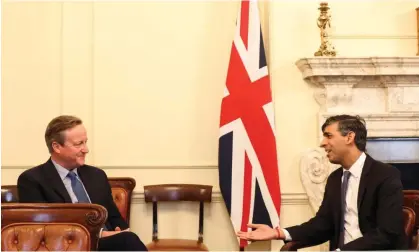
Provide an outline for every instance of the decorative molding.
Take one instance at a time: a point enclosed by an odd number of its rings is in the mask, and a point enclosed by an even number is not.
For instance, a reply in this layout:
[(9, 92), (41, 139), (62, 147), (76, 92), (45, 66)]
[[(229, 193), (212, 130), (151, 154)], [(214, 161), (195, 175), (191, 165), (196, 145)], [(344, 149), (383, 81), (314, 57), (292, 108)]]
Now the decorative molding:
[[(304, 193), (284, 193), (280, 196), (282, 196), (282, 205), (305, 205), (309, 204), (307, 195)], [(138, 191), (134, 191), (133, 194), (133, 201), (132, 199), (133, 204), (145, 204), (144, 199), (144, 192)], [(212, 203), (223, 203), (223, 199), (220, 191), (218, 189), (217, 191), (213, 191), (212, 198)]]
[(306, 193), (283, 193), (282, 195), (282, 199), (281, 204), (284, 205), (308, 205), (309, 203), (308, 198)]
[(379, 34), (375, 35), (357, 34), (336, 34), (334, 35), (332, 34), (328, 36), (332, 39), (397, 39), (397, 40), (401, 39), (405, 39), (409, 40), (413, 39), (417, 39), (417, 36), (415, 35), (389, 35)]
[(419, 137), (419, 57), (365, 57), (359, 58), (337, 57), (317, 57), (315, 58), (304, 58), (297, 61), (296, 65), (302, 73), (303, 79), (315, 86), (314, 97), (320, 106), (319, 117), (319, 138), (322, 138), (320, 127), (328, 116), (339, 114), (356, 114), (361, 116), (366, 120), (369, 137)]
[(17, 166), (11, 165), (7, 165), (5, 166), (1, 166), (1, 170), (13, 170), (17, 169), (15, 170), (22, 169), (28, 169), (32, 167), (35, 167), (33, 166)]
[(295, 63), (302, 73), (304, 79), (317, 78), (325, 78), (324, 84), (328, 85), (333, 84), (343, 84), (349, 82), (354, 78), (361, 79), (365, 77), (373, 77), (373, 80), (380, 80), (381, 77), (386, 76), (403, 76), (407, 78), (412, 77), (417, 80), (418, 76), (419, 62), (419, 57), (366, 57), (360, 58), (338, 57), (318, 57), (314, 58), (302, 58)]

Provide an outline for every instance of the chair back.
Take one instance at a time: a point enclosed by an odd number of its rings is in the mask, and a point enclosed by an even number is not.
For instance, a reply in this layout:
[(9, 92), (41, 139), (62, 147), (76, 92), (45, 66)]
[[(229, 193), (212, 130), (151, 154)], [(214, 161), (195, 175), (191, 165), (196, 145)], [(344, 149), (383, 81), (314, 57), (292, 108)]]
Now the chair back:
[(2, 203), (1, 208), (2, 217), (1, 224), (1, 229), (2, 250), (53, 250), (57, 251), (70, 250), (97, 250), (99, 233), (107, 218), (107, 212), (105, 208), (99, 205), (91, 204), (31, 203), (33, 204), (21, 203)]
[(404, 206), (403, 209), (404, 226), (404, 230), (409, 242), (409, 248), (411, 248), (412, 244), (411, 245), (413, 231), (415, 226), (416, 215), (414, 211), (414, 210), (409, 207)]
[[(160, 184), (156, 185), (150, 185), (144, 186), (144, 194), (145, 202), (153, 202), (153, 232), (152, 239), (154, 242), (158, 241), (158, 233), (157, 202), (168, 201), (192, 201), (199, 202), (199, 215), (198, 238), (195, 242), (196, 244), (196, 250), (204, 249), (204, 246), (200, 246), (203, 242), (203, 230), (204, 202), (211, 202), (212, 192), (212, 186), (207, 185), (189, 184)], [(187, 250), (185, 246), (179, 244), (181, 243), (179, 239), (167, 239), (173, 244), (178, 243), (179, 246), (183, 246), (183, 249)], [(169, 250), (170, 246), (175, 247), (167, 243), (167, 249)]]
[(403, 191), (404, 195), (404, 206), (411, 208), (415, 213), (416, 218), (415, 221), (414, 227), (413, 229), (410, 243), (412, 248), (419, 249), (419, 236), (418, 232), (419, 228), (419, 190), (405, 190)]
[(4, 203), (15, 203), (19, 202), (17, 187), (16, 185), (5, 185), (1, 186), (1, 202)]
[(112, 193), (113, 199), (117, 207), (125, 221), (129, 224), (130, 218), (130, 214), (132, 197), (133, 191), (136, 185), (136, 182), (134, 178), (124, 177), (112, 177), (107, 179), (111, 186)]

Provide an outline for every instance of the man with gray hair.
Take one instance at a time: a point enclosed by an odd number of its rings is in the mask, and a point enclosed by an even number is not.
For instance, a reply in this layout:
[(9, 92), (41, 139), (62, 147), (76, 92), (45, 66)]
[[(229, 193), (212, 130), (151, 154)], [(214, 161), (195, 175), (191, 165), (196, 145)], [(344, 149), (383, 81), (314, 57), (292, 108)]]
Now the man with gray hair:
[(129, 251), (147, 251), (146, 247), (141, 241), (135, 233), (129, 231), (128, 224), (125, 222), (113, 200), (111, 189), (107, 176), (103, 170), (85, 164), (85, 158), (89, 150), (87, 144), (87, 135), (86, 130), (79, 118), (72, 116), (60, 116), (53, 119), (48, 125), (45, 134), (45, 140), (51, 156), (47, 162), (38, 166), (25, 171), (18, 177), (18, 186), (19, 202), (26, 203), (92, 203), (101, 205), (107, 209), (108, 217), (105, 227), (101, 230), (98, 249), (107, 251), (114, 250), (120, 251), (124, 250)]

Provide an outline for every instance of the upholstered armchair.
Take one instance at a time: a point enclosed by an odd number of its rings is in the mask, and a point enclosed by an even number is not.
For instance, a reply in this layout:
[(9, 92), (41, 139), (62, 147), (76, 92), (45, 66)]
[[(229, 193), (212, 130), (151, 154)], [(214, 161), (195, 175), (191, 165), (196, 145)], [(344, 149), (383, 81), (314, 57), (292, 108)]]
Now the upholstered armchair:
[(412, 237), (411, 246), (417, 250), (419, 250), (419, 236), (418, 232), (419, 228), (419, 190), (404, 190), (404, 205), (411, 208), (415, 211), (416, 218), (415, 223), (415, 225), (412, 232)]
[(136, 182), (134, 178), (124, 177), (110, 177), (108, 179), (111, 186), (113, 199), (121, 214), (124, 219), (129, 225), (130, 217), (131, 204), (133, 191), (136, 185)]
[(84, 251), (97, 250), (100, 229), (104, 224), (107, 218), (107, 212), (105, 208), (101, 206), (93, 204), (51, 204), (39, 203), (35, 204), (17, 203), (3, 203), (1, 206), (2, 219), (1, 226), (1, 239), (2, 243), (1, 248), (2, 251), (45, 251), (47, 250), (60, 251), (68, 250), (73, 251)]
[[(114, 201), (120, 212), (122, 216), (126, 221), (129, 225), (130, 215), (131, 203), (133, 191), (136, 185), (135, 179), (126, 177), (113, 177), (108, 179), (111, 186), (112, 194)], [(18, 194), (16, 185), (1, 185), (1, 202), (15, 203), (19, 202)]]

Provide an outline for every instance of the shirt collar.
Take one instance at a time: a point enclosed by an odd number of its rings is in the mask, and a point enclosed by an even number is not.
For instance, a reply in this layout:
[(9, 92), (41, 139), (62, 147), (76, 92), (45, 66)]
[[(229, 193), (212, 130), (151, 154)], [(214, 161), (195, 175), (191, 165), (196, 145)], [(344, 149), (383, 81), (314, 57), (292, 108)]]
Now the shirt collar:
[(353, 177), (359, 178), (361, 176), (363, 168), (366, 159), (366, 155), (363, 151), (362, 153), (355, 163), (350, 167), (348, 171), (350, 172)]
[[(53, 160), (51, 159), (52, 162), (60, 176), (63, 181), (67, 176), (69, 172), (69, 170), (60, 165)], [(77, 169), (78, 168), (76, 168), (72, 170), (78, 177)]]

